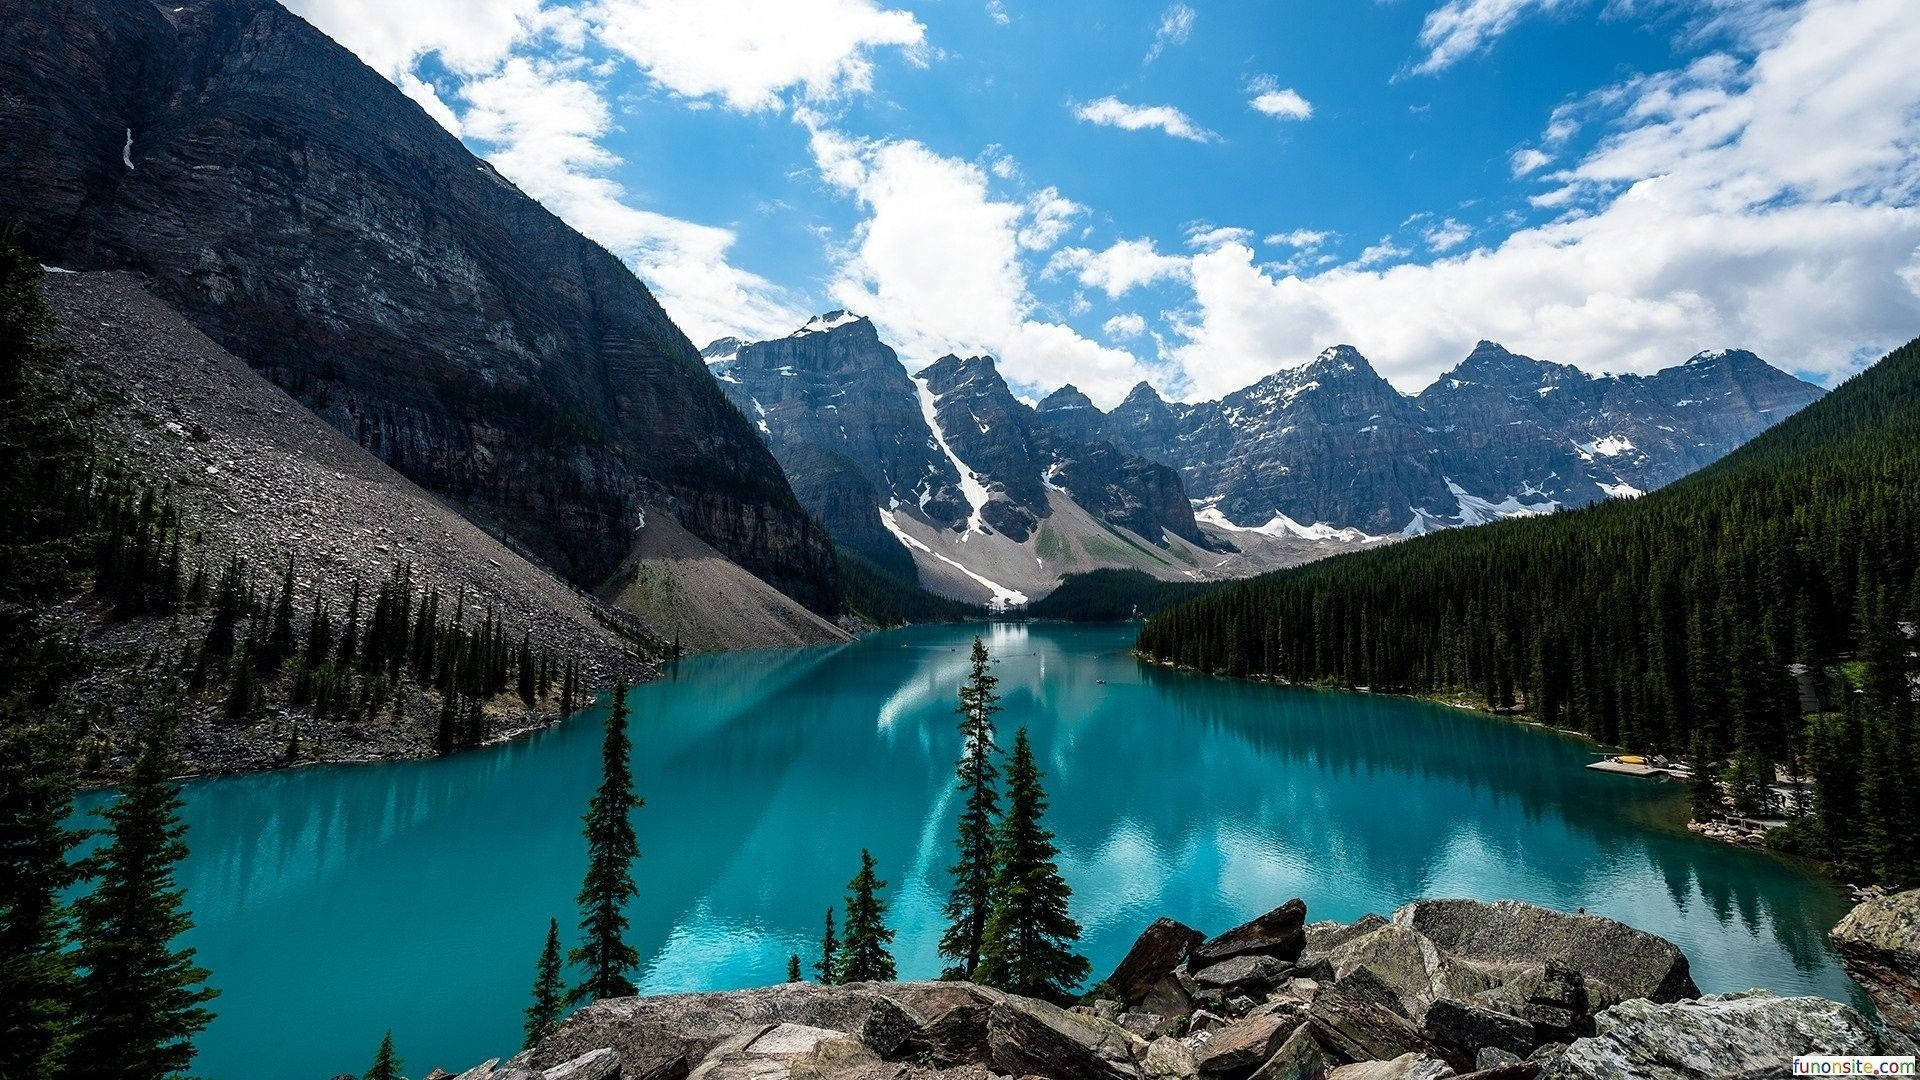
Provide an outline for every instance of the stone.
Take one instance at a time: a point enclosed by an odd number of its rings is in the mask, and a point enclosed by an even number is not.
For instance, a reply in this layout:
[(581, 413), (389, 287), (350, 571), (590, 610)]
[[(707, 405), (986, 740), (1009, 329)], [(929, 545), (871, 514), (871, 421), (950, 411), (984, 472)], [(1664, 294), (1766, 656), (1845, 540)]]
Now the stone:
[(1476, 1056), (1474, 1066), (1477, 1071), (1484, 1071), (1506, 1065), (1516, 1064), (1526, 1062), (1525, 1058), (1511, 1053), (1496, 1046), (1481, 1047)]
[(1346, 978), (1334, 984), (1334, 988), (1345, 998), (1351, 1001), (1363, 1001), (1378, 1005), (1404, 1018), (1410, 1018), (1404, 1002), (1396, 990), (1369, 968), (1358, 968), (1348, 974)]
[(996, 1072), (1018, 1076), (1031, 1074), (1055, 1080), (1112, 1080), (1137, 1077), (1148, 1044), (1119, 1026), (1095, 1018), (1078, 1016), (1046, 1003), (1008, 995), (991, 1008), (988, 1019), (989, 1064)]
[(1669, 941), (1605, 917), (1560, 912), (1519, 901), (1484, 902), (1461, 899), (1415, 901), (1394, 912), (1393, 923), (1422, 932), (1443, 952), (1491, 971), (1532, 966), (1550, 959), (1602, 981), (1624, 998), (1642, 997), (1665, 1004), (1700, 995), (1691, 977), (1685, 955)]
[(1476, 1063), (1483, 1050), (1492, 1049), (1507, 1053), (1515, 1060), (1521, 1060), (1540, 1043), (1533, 1024), (1521, 1018), (1451, 999), (1441, 999), (1431, 1004), (1424, 1017), (1423, 1030), (1434, 1042), (1453, 1053), (1454, 1060)]
[(1891, 1027), (1916, 1041), (1920, 1041), (1920, 889), (1874, 898), (1855, 907), (1829, 934), (1847, 972), (1867, 993), (1883, 1020)]
[(1198, 1076), (1198, 1066), (1192, 1051), (1180, 1040), (1165, 1035), (1154, 1039), (1150, 1042), (1142, 1064), (1145, 1074), (1149, 1077), (1171, 1080), (1185, 1080)]
[(1530, 1061), (1512, 1062), (1477, 1069), (1471, 1073), (1461, 1074), (1457, 1080), (1536, 1080), (1540, 1075), (1541, 1067), (1538, 1063)]
[(1178, 1020), (1153, 1013), (1140, 1011), (1133, 1011), (1121, 1015), (1119, 1020), (1120, 1026), (1140, 1037), (1151, 1041), (1163, 1036), (1172, 1035), (1179, 1025)]
[(1227, 990), (1242, 990), (1250, 987), (1262, 989), (1276, 985), (1285, 977), (1290, 969), (1286, 963), (1268, 956), (1249, 955), (1232, 958), (1192, 973), (1191, 980), (1202, 987)]
[(1191, 965), (1197, 969), (1242, 955), (1265, 955), (1291, 963), (1299, 958), (1305, 946), (1304, 930), (1306, 907), (1304, 901), (1296, 898), (1251, 921), (1195, 946), (1190, 953)]
[(1672, 1003), (1633, 999), (1608, 1008), (1597, 1016), (1597, 1035), (1578, 1040), (1542, 1067), (1541, 1080), (1597, 1080), (1632, 1077), (1654, 1080), (1722, 1080), (1729, 1077), (1785, 1076), (1795, 1055), (1811, 1054), (1913, 1054), (1905, 1038), (1878, 1029), (1852, 1008), (1823, 998), (1783, 997), (1757, 990)]
[(1178, 977), (1173, 974), (1168, 974), (1157, 981), (1138, 1004), (1144, 1010), (1171, 1018), (1184, 1019), (1195, 1011), (1195, 1003)]
[(602, 1048), (588, 1052), (561, 1064), (544, 1070), (541, 1074), (541, 1080), (607, 1080), (618, 1077), (621, 1069), (621, 1056), (611, 1048)]
[(1201, 1073), (1213, 1076), (1240, 1077), (1250, 1073), (1274, 1054), (1287, 1037), (1304, 1024), (1305, 1016), (1300, 1014), (1276, 1014), (1244, 1020), (1213, 1032), (1207, 1040), (1195, 1050), (1195, 1059)]
[(1261, 1065), (1250, 1080), (1303, 1080), (1321, 1075), (1324, 1071), (1339, 1064), (1339, 1059), (1329, 1052), (1316, 1036), (1311, 1025), (1303, 1025), (1294, 1031), (1269, 1060)]
[(1428, 1006), (1441, 997), (1467, 998), (1494, 985), (1490, 976), (1443, 954), (1436, 944), (1419, 931), (1397, 924), (1387, 924), (1334, 946), (1324, 955), (1338, 980), (1363, 969), (1373, 974), (1396, 993), (1403, 1007), (1399, 1010), (1417, 1023), (1421, 1021)]
[[(943, 981), (872, 984), (872, 990), (898, 1005), (917, 1029), (910, 1037), (910, 1043), (897, 1051), (887, 1051), (884, 1056), (922, 1055), (942, 1067), (987, 1060), (987, 1017), (992, 1006), (1007, 996), (997, 990), (962, 981)], [(884, 1031), (885, 1022), (876, 1026)]]
[(1593, 1033), (1592, 1014), (1615, 1003), (1618, 997), (1603, 985), (1592, 984), (1577, 970), (1551, 962), (1525, 969), (1499, 986), (1476, 997), (1476, 1003), (1527, 1021), (1533, 1025), (1536, 1042), (1564, 1042)]
[(1442, 1052), (1416, 1026), (1384, 1004), (1358, 994), (1347, 986), (1338, 986), (1318, 996), (1309, 1010), (1310, 1021), (1323, 1046), (1351, 1061), (1385, 1060), (1409, 1053), (1440, 1057)]
[(1453, 1069), (1442, 1061), (1416, 1054), (1408, 1053), (1389, 1060), (1355, 1063), (1338, 1067), (1327, 1073), (1327, 1080), (1448, 1080), (1456, 1075)]
[(1329, 920), (1315, 922), (1305, 926), (1306, 946), (1309, 953), (1318, 956), (1347, 941), (1389, 924), (1388, 920), (1375, 913), (1368, 913), (1352, 924), (1344, 924)]

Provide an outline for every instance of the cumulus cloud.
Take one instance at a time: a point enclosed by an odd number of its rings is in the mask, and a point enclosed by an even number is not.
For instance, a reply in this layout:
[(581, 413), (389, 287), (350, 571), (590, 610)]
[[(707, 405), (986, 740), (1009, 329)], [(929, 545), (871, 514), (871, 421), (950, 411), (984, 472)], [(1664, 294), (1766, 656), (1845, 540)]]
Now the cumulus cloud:
[(1175, 137), (1202, 143), (1217, 141), (1219, 135), (1194, 123), (1178, 108), (1168, 105), (1132, 105), (1109, 96), (1073, 107), (1075, 115), (1083, 121), (1102, 126), (1109, 126), (1131, 131), (1156, 130)]
[(1049, 277), (1071, 276), (1082, 286), (1101, 289), (1109, 298), (1116, 298), (1136, 288), (1164, 280), (1185, 278), (1190, 266), (1186, 257), (1158, 252), (1156, 243), (1150, 239), (1121, 240), (1100, 251), (1079, 247), (1062, 249), (1048, 263), (1045, 272)]
[(1146, 332), (1146, 320), (1141, 314), (1128, 312), (1112, 316), (1103, 323), (1102, 330), (1110, 338), (1123, 340), (1137, 338)]
[(787, 331), (804, 316), (790, 296), (768, 280), (729, 264), (726, 257), (736, 238), (731, 230), (686, 221), (635, 207), (621, 183), (606, 174), (622, 162), (600, 141), (612, 128), (611, 112), (597, 86), (584, 77), (580, 63), (539, 62), (516, 56), (507, 60), (495, 74), (467, 81), (459, 97), (467, 105), (463, 121), (468, 137), (489, 149), (488, 159), (500, 172), (577, 229), (621, 257), (652, 289), (679, 326), (697, 343), (730, 334), (763, 338)]
[(1194, 9), (1183, 3), (1175, 3), (1165, 10), (1157, 26), (1151, 45), (1143, 60), (1143, 64), (1152, 64), (1168, 47), (1182, 45), (1189, 40), (1197, 17)]
[(1215, 248), (1228, 243), (1250, 244), (1254, 235), (1251, 229), (1231, 226), (1217, 226), (1201, 223), (1190, 226), (1186, 233), (1188, 247), (1203, 250)]
[(630, 59), (655, 82), (681, 97), (716, 100), (730, 108), (747, 112), (781, 107), (783, 91), (794, 90), (813, 100), (871, 89), (873, 50), (903, 48), (913, 57), (924, 44), (925, 27), (909, 12), (885, 8), (867, 0), (598, 0), (584, 10), (597, 41)]
[(1681, 38), (1698, 42), (1719, 35), (1756, 47), (1773, 44), (1793, 23), (1801, 0), (1553, 0), (1446, 0), (1424, 18), (1418, 41), (1427, 54), (1409, 70), (1416, 74), (1433, 74), (1486, 49), (1526, 18), (1538, 15), (1552, 15), (1598, 5), (1604, 16), (1619, 18), (1643, 17), (1654, 14), (1672, 14), (1680, 21)]
[(1512, 174), (1516, 178), (1528, 176), (1549, 164), (1554, 160), (1553, 156), (1536, 148), (1523, 148), (1514, 152), (1510, 159)]
[(1516, 231), (1500, 244), (1422, 264), (1342, 266), (1308, 277), (1268, 272), (1245, 245), (1227, 245), (1191, 258), (1194, 303), (1175, 328), (1182, 339), (1171, 350), (1200, 394), (1215, 394), (1309, 357), (1330, 342), (1352, 341), (1397, 385), (1415, 390), (1458, 361), (1480, 337), (1495, 338), (1518, 350), (1594, 370), (1651, 371), (1707, 347), (1744, 345), (1788, 369), (1838, 376), (1851, 370), (1861, 350), (1890, 348), (1920, 330), (1915, 268), (1920, 261), (1920, 86), (1909, 75), (1920, 34), (1908, 0), (1811, 0), (1748, 62), (1720, 55), (1615, 87), (1607, 133), (1587, 154), (1548, 177), (1567, 214), (1549, 223)]
[(1471, 238), (1473, 232), (1472, 228), (1452, 218), (1447, 218), (1423, 230), (1423, 238), (1431, 251), (1444, 252), (1452, 250)]
[[(1025, 221), (1016, 236), (1021, 247), (1030, 250), (1050, 250), (1088, 213), (1086, 207), (1064, 196), (1055, 187), (1047, 187), (1032, 194), (1027, 200)], [(990, 168), (998, 178), (1008, 179), (1013, 173), (1001, 171), (997, 166), (1011, 159), (1001, 157)]]
[(1588, 0), (1448, 0), (1425, 16), (1419, 35), (1419, 43), (1426, 52), (1425, 58), (1411, 69), (1418, 74), (1437, 72), (1487, 47), (1528, 15), (1558, 11), (1582, 4)]
[(1271, 234), (1264, 238), (1264, 244), (1289, 247), (1304, 250), (1316, 249), (1332, 238), (1333, 234), (1329, 231), (1305, 229), (1298, 229), (1287, 232)]
[(1313, 106), (1294, 89), (1279, 86), (1277, 81), (1272, 75), (1261, 75), (1250, 80), (1247, 85), (1250, 108), (1268, 116), (1285, 120), (1304, 120), (1313, 116)]
[(833, 130), (818, 116), (803, 109), (798, 117), (809, 129), (811, 150), (823, 177), (858, 203), (865, 215), (835, 270), (830, 289), (836, 300), (850, 309), (869, 312), (909, 365), (928, 362), (948, 352), (993, 354), (1008, 379), (1027, 386), (1051, 388), (1071, 380), (1098, 402), (1115, 403), (1144, 371), (1133, 354), (1089, 340), (1072, 327), (1042, 318), (1030, 290), (1020, 234), (1033, 223), (1032, 203), (996, 197), (990, 189), (991, 173), (976, 164), (942, 155), (916, 141), (853, 138)]

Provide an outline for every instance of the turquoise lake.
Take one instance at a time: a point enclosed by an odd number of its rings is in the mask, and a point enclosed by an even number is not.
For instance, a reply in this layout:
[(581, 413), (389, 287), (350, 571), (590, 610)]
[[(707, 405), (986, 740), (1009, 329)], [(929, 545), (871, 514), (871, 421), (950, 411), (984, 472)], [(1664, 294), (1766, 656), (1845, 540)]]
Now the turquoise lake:
[[(1086, 952), (1103, 976), (1151, 918), (1166, 914), (1215, 933), (1298, 894), (1314, 919), (1348, 920), (1425, 896), (1511, 897), (1616, 917), (1675, 941), (1706, 992), (1758, 987), (1860, 1001), (1823, 940), (1847, 906), (1833, 886), (1778, 859), (1696, 838), (1678, 827), (1685, 793), (1678, 785), (1586, 771), (1594, 747), (1518, 724), (1406, 700), (1240, 684), (1149, 669), (1128, 656), (1132, 626), (1005, 625), (904, 629), (841, 647), (691, 658), (673, 678), (633, 690), (640, 896), (631, 911), (645, 992), (730, 988), (780, 981), (792, 951), (811, 967), (824, 908), (838, 903), (867, 846), (886, 877), (902, 977), (933, 977), (952, 838), (952, 762), (960, 747), (952, 707), (974, 633), (987, 637), (1004, 693), (1003, 742), (1022, 724), (1032, 729)], [(313, 768), (189, 784), (186, 794), (191, 855), (180, 873), (197, 925), (189, 937), (222, 993), (193, 1072), (217, 1080), (315, 1079), (364, 1070), (389, 1026), (413, 1076), (512, 1053), (548, 916), (570, 932), (584, 853), (578, 822), (597, 775), (602, 709), (515, 744), (431, 762)]]

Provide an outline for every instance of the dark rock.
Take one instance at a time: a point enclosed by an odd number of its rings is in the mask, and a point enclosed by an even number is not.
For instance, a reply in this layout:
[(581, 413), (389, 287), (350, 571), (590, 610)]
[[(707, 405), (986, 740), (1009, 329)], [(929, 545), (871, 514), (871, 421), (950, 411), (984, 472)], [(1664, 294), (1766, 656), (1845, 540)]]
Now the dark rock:
[(1495, 981), (1485, 973), (1442, 953), (1435, 943), (1417, 931), (1404, 926), (1388, 924), (1334, 946), (1325, 955), (1339, 979), (1343, 980), (1365, 970), (1393, 989), (1402, 1004), (1398, 1011), (1419, 1023), (1429, 1005), (1441, 997), (1466, 998), (1489, 988)]
[(1213, 1032), (1195, 1047), (1195, 1062), (1203, 1075), (1236, 1078), (1250, 1073), (1273, 1055), (1288, 1036), (1305, 1024), (1304, 1014), (1275, 1014), (1244, 1020)]
[(1299, 1027), (1285, 1040), (1271, 1058), (1258, 1068), (1250, 1080), (1308, 1080), (1322, 1076), (1325, 1071), (1339, 1064), (1341, 1059), (1328, 1050), (1317, 1037), (1311, 1024)]
[(1456, 1075), (1453, 1069), (1443, 1062), (1422, 1055), (1410, 1053), (1389, 1060), (1354, 1063), (1335, 1068), (1327, 1074), (1327, 1080), (1449, 1080)]
[(1496, 988), (1475, 996), (1476, 1003), (1527, 1021), (1533, 1025), (1537, 1042), (1566, 1042), (1593, 1032), (1592, 1015), (1617, 1001), (1617, 995), (1597, 984), (1590, 984), (1580, 971), (1551, 962), (1524, 969)]
[(1162, 1016), (1151, 1012), (1133, 1011), (1122, 1014), (1119, 1020), (1120, 1025), (1137, 1036), (1150, 1041), (1173, 1034), (1181, 1024), (1179, 1018)]
[(1871, 900), (1856, 906), (1829, 934), (1848, 974), (1865, 989), (1884, 1022), (1914, 1040), (1920, 1042), (1920, 888)]
[(1318, 996), (1309, 1010), (1310, 1022), (1320, 1040), (1326, 1047), (1350, 1061), (1388, 1060), (1409, 1053), (1440, 1057), (1443, 1052), (1407, 1019), (1375, 1000), (1356, 995), (1353, 987), (1338, 986)]
[(1405, 1004), (1398, 991), (1370, 969), (1360, 968), (1353, 971), (1345, 978), (1333, 984), (1334, 991), (1347, 1000), (1378, 1005), (1404, 1018), (1411, 1019)]
[(1328, 920), (1311, 923), (1305, 927), (1308, 953), (1317, 958), (1339, 945), (1390, 924), (1388, 920), (1375, 913), (1369, 913), (1349, 925)]
[(1031, 1074), (1057, 1080), (1129, 1080), (1138, 1075), (1138, 1064), (1147, 1050), (1146, 1043), (1118, 1026), (1089, 1017), (1081, 1017), (1045, 1003), (1008, 996), (991, 1008), (988, 1021), (989, 1065), (998, 1072), (1018, 1076)]
[(1177, 968), (1193, 948), (1205, 939), (1200, 932), (1175, 920), (1162, 918), (1155, 920), (1135, 941), (1126, 955), (1105, 981), (1129, 1004), (1140, 1004), (1153, 987)]
[(1523, 1058), (1539, 1044), (1533, 1024), (1525, 1020), (1462, 1002), (1443, 998), (1432, 1003), (1424, 1015), (1423, 1030), (1434, 1042), (1453, 1052), (1453, 1059), (1476, 1062), (1481, 1051), (1491, 1048), (1507, 1052), (1517, 1060)]
[(1479, 1068), (1470, 1073), (1460, 1074), (1459, 1080), (1536, 1080), (1540, 1076), (1541, 1066), (1537, 1063), (1529, 1061), (1505, 1063)]
[(1651, 1076), (1666, 1080), (1722, 1080), (1729, 1077), (1783, 1076), (1795, 1056), (1809, 1054), (1881, 1055), (1914, 1053), (1912, 1046), (1900, 1036), (1878, 1029), (1850, 1007), (1823, 998), (1781, 998), (1763, 990), (1711, 996), (1694, 1001), (1661, 1004), (1642, 999), (1627, 1000), (1604, 1011), (1597, 1017), (1598, 1034), (1578, 1040), (1542, 1068), (1541, 1080), (1591, 1080)]
[(1268, 956), (1250, 955), (1236, 957), (1198, 970), (1189, 977), (1201, 987), (1227, 990), (1262, 989), (1277, 985), (1291, 970), (1287, 964)]
[(1195, 1011), (1195, 1002), (1176, 975), (1169, 974), (1156, 981), (1138, 1005), (1144, 1010), (1173, 1018), (1184, 1019)]
[(898, 1005), (912, 1022), (915, 1029), (903, 1051), (921, 1055), (944, 1067), (988, 1059), (988, 1017), (992, 1006), (1005, 998), (1001, 992), (966, 982), (944, 981), (873, 984), (873, 990)]
[(1516, 901), (1485, 902), (1453, 899), (1418, 901), (1398, 909), (1393, 922), (1420, 931), (1444, 952), (1494, 972), (1515, 971), (1550, 959), (1605, 983), (1623, 997), (1644, 997), (1661, 1003), (1699, 996), (1684, 955), (1671, 942), (1610, 919), (1588, 915), (1572, 915)]
[(1242, 955), (1265, 955), (1290, 963), (1299, 958), (1305, 946), (1304, 928), (1306, 909), (1304, 901), (1296, 898), (1278, 908), (1201, 944), (1191, 949), (1192, 967), (1200, 968)]

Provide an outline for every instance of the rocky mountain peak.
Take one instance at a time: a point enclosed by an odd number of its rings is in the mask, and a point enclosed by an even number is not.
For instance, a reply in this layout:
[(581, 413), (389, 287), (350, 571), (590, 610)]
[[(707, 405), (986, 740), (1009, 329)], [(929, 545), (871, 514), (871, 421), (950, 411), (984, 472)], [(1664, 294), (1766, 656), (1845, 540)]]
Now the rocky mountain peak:
[(1037, 411), (1043, 413), (1081, 409), (1094, 409), (1093, 401), (1070, 382), (1043, 398), (1037, 406)]
[(727, 336), (715, 340), (700, 350), (700, 354), (709, 366), (725, 363), (732, 360), (747, 343), (737, 337)]
[(1166, 405), (1165, 400), (1148, 381), (1142, 380), (1133, 387), (1126, 396), (1122, 404), (1130, 406), (1153, 405)]
[(789, 336), (794, 338), (849, 330), (877, 338), (877, 333), (870, 319), (864, 316), (859, 316), (844, 310), (837, 309), (814, 316)]

